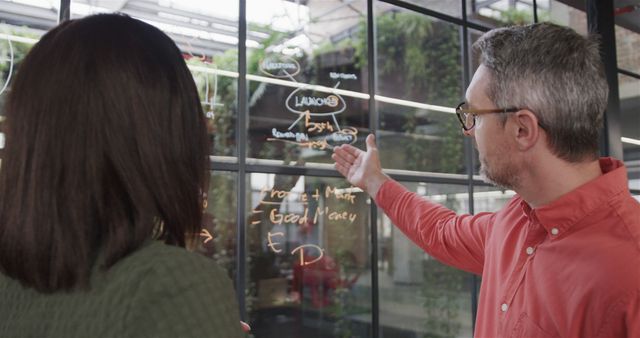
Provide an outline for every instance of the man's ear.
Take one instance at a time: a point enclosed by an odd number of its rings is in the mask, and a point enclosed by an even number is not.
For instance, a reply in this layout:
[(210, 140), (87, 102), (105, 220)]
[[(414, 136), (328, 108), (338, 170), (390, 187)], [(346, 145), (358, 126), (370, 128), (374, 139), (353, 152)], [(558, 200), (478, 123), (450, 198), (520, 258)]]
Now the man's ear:
[(527, 109), (523, 109), (515, 113), (512, 119), (514, 126), (514, 133), (519, 150), (527, 150), (534, 146), (538, 141), (540, 137), (540, 128), (537, 116)]

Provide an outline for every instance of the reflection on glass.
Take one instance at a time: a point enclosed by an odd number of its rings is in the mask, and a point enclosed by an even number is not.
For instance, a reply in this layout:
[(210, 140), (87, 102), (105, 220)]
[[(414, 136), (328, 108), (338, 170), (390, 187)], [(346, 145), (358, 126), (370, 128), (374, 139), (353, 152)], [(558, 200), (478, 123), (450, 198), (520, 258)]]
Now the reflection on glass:
[(220, 266), (227, 270), (230, 278), (235, 279), (236, 275), (236, 262), (237, 206), (237, 200), (236, 196), (237, 186), (237, 173), (221, 172), (213, 171), (210, 175), (209, 190), (207, 194), (205, 212), (203, 216), (202, 232), (200, 234), (200, 240), (196, 246), (196, 250), (204, 255), (214, 259)]
[[(484, 1), (466, 0), (467, 12), (468, 20), (476, 22), (489, 27), (494, 27), (518, 24), (528, 24), (534, 22), (533, 9), (533, 2), (526, 0), (510, 0)], [(538, 5), (545, 1), (539, 1)]]
[(8, 93), (10, 90), (12, 80), (15, 76), (20, 64), (30, 49), (45, 31), (31, 29), (24, 27), (6, 24), (0, 24), (0, 115), (4, 115), (3, 107)]
[(463, 94), (462, 72), (460, 38), (460, 30), (458, 26), (417, 13), (405, 10), (385, 4), (380, 4), (377, 9), (377, 37), (378, 95), (437, 106), (431, 109), (410, 107), (406, 105), (385, 103), (383, 98), (378, 98), (378, 107), (380, 119), (380, 130), (379, 143), (382, 154), (383, 165), (387, 168), (453, 173), (461, 173), (465, 172), (464, 161), (463, 137), (452, 107), (459, 103)]
[(366, 11), (364, 1), (352, 1), (327, 0), (323, 1), (290, 2), (286, 1), (248, 1), (247, 8), (250, 22), (248, 27), (259, 27), (269, 33), (259, 48), (248, 50), (249, 109), (250, 115), (248, 130), (249, 139), (248, 158), (274, 160), (301, 165), (312, 162), (326, 163), (331, 162), (330, 156), (332, 147), (345, 143), (362, 144), (362, 135), (368, 129), (366, 59)]
[(208, 57), (204, 55), (197, 56), (190, 54), (185, 55), (186, 61), (192, 72), (200, 97), (206, 119), (212, 154), (216, 156), (236, 156), (235, 130), (237, 111), (236, 99), (237, 87), (237, 78), (226, 76), (218, 71), (226, 66), (237, 64), (237, 49), (232, 49), (220, 55)]
[[(233, 157), (237, 155), (235, 135), (236, 119), (238, 113), (236, 104), (238, 51), (237, 45), (239, 0), (228, 1), (212, 6), (203, 6), (201, 1), (190, 0), (172, 1), (159, 2), (157, 6), (127, 3), (124, 9), (125, 13), (130, 9), (126, 6), (131, 6), (131, 14), (150, 20), (161, 20), (157, 26), (169, 34), (183, 51), (183, 55), (194, 77), (201, 99), (209, 133), (212, 154), (216, 156)], [(251, 30), (248, 34), (249, 41), (260, 33)], [(161, 11), (155, 14), (154, 10)]]
[(627, 168), (630, 188), (640, 190), (640, 80), (626, 75), (619, 74), (618, 79), (620, 100), (621, 124), (621, 130), (624, 161)]
[(371, 335), (371, 303), (370, 266), (368, 254), (369, 238), (369, 206), (366, 194), (341, 179), (253, 173), (247, 176), (249, 199), (247, 242), (248, 250), (247, 270), (248, 274), (246, 302), (253, 333), (260, 337), (366, 337)]
[(9, 24), (0, 23), (0, 149), (3, 149), (5, 144), (5, 137), (2, 128), (5, 113), (4, 108), (5, 101), (10, 90), (12, 81), (19, 68), (20, 64), (30, 49), (44, 33), (44, 31), (25, 27), (22, 21), (21, 26)]
[(422, 171), (452, 173), (463, 174), (466, 170), (464, 156), (464, 136), (461, 132), (460, 124), (454, 114), (430, 111), (419, 111), (400, 106), (378, 103), (378, 108), (380, 112), (381, 124), (377, 142), (383, 167), (390, 169), (400, 169)]
[[(380, 213), (378, 220), (379, 271), (380, 325), (381, 336), (390, 338), (417, 337), (472, 337), (471, 275), (456, 269), (444, 265), (431, 257), (404, 235), (384, 214)], [(412, 183), (402, 182), (408, 189), (437, 203), (442, 204), (459, 213), (468, 212), (468, 195), (464, 186)]]
[(561, 1), (553, 0), (547, 1), (538, 1), (537, 4), (538, 18), (539, 22), (548, 21), (560, 25), (572, 28), (573, 29), (580, 34), (586, 36), (588, 33), (587, 18), (585, 12), (583, 11), (567, 5)]

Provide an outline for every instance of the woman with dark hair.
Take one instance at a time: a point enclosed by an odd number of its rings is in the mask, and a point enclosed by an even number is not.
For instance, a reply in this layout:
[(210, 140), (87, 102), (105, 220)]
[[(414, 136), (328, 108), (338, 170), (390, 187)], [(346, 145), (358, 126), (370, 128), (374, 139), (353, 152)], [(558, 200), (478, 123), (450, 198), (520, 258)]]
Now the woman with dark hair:
[(0, 173), (0, 337), (242, 337), (232, 284), (225, 273), (209, 258), (183, 250), (198, 238), (203, 210), (203, 193), (208, 187), (208, 152), (205, 120), (193, 79), (176, 45), (157, 28), (123, 15), (101, 14), (63, 23), (43, 36), (23, 61), (6, 103), (4, 129), (6, 140)]

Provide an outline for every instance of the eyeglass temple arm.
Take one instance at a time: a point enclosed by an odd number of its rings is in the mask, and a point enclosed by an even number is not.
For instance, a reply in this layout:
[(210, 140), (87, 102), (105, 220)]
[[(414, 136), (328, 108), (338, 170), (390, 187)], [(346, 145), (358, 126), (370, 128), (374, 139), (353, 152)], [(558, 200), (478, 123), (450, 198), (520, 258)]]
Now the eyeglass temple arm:
[(458, 108), (459, 111), (465, 113), (477, 114), (492, 113), (512, 113), (518, 111), (522, 109), (516, 108), (496, 109), (468, 109)]

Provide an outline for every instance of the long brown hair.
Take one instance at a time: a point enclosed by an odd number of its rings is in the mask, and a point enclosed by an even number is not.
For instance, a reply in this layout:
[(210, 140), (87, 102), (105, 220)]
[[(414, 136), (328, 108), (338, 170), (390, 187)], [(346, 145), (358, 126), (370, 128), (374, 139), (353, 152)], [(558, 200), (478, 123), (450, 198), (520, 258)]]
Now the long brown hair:
[(202, 215), (201, 191), (206, 191), (208, 158), (206, 126), (195, 84), (178, 48), (168, 36), (149, 24), (118, 14), (101, 14), (63, 23), (43, 36), (26, 57), (20, 67), (6, 102), (6, 144), (0, 172), (0, 271), (25, 285), (44, 292), (50, 292), (88, 286), (89, 273), (98, 255), (104, 258), (104, 266), (108, 268), (149, 240), (162, 223), (159, 235), (166, 243), (182, 246), (199, 233)]

